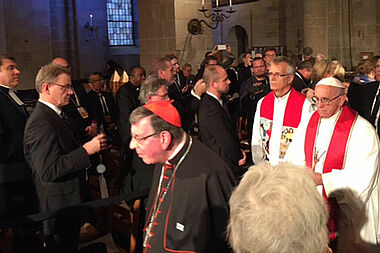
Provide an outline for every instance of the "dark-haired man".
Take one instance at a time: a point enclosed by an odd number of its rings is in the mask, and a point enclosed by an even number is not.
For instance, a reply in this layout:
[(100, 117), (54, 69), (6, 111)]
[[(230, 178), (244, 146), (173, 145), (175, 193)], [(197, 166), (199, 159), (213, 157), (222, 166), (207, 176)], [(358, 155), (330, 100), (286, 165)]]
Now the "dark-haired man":
[[(31, 171), (24, 158), (23, 145), (24, 129), (28, 116), (21, 100), (13, 90), (19, 83), (19, 76), (20, 72), (18, 69), (14, 59), (8, 56), (0, 55), (0, 220), (5, 220), (30, 214), (37, 211), (37, 201), (35, 191), (31, 177)], [(28, 238), (31, 232), (21, 229), (14, 229), (14, 252), (30, 252), (26, 250), (30, 246)]]
[(147, 217), (144, 229), (144, 237), (143, 241), (144, 251), (148, 253), (175, 252), (230, 252), (225, 236), (228, 213), (227, 203), (234, 184), (233, 176), (228, 167), (218, 156), (204, 145), (184, 132), (181, 128), (181, 120), (175, 107), (170, 102), (159, 101), (149, 103), (133, 111), (130, 117), (132, 139), (130, 145), (147, 164), (156, 164), (152, 186), (147, 205)]
[(105, 81), (101, 73), (97, 72), (93, 72), (89, 78), (89, 82), (91, 89), (88, 94), (88, 108), (89, 112), (92, 117), (92, 119), (96, 121), (99, 127), (102, 126), (106, 134), (112, 134), (112, 127), (115, 125), (117, 116), (117, 108), (113, 97), (110, 93), (103, 91), (103, 86), (104, 88)]
[(311, 88), (310, 81), (311, 83), (311, 77), (313, 70), (313, 65), (311, 61), (305, 60), (298, 64), (298, 68), (296, 72), (295, 71), (294, 79), (292, 83), (292, 87), (297, 91), (300, 92), (305, 89), (310, 88)]

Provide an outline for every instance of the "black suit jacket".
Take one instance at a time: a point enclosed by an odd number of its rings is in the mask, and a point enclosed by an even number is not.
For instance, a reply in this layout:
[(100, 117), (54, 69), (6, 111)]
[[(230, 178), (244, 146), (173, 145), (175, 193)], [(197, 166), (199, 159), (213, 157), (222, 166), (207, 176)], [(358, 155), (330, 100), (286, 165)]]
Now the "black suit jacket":
[(138, 97), (139, 93), (139, 89), (138, 89), (130, 82), (126, 83), (126, 84), (119, 88), (118, 93), (117, 91), (116, 101), (119, 113), (118, 124), (119, 128), (119, 132), (121, 139), (123, 148), (128, 147), (131, 136), (130, 131), (130, 127), (129, 117), (132, 111), (137, 108), (140, 104)]
[[(99, 98), (97, 94), (97, 93), (92, 90), (90, 91), (89, 91), (87, 99), (88, 103), (88, 110), (90, 115), (92, 119), (96, 120), (98, 123), (98, 125), (104, 124), (106, 123), (104, 117), (102, 106)], [(100, 93), (104, 96), (109, 112), (110, 117), (112, 122), (116, 122), (117, 118), (117, 108), (113, 97), (112, 94), (102, 91)]]
[(52, 210), (72, 205), (81, 203), (84, 198), (84, 187), (85, 169), (90, 166), (90, 160), (88, 155), (84, 148), (79, 146), (79, 142), (75, 138), (65, 121), (53, 110), (41, 102), (37, 102), (36, 106), (26, 125), (25, 130), (24, 142), (25, 158), (32, 170), (35, 178), (35, 183), (40, 205), (40, 210), (45, 211)]
[(27, 115), (22, 107), (18, 105), (14, 101), (8, 94), (9, 89), (0, 86), (0, 217), (13, 217), (30, 213), (34, 211), (34, 206), (35, 202), (34, 195), (34, 188), (31, 179), (31, 171), (24, 158), (23, 144), (24, 130), (27, 119)]
[[(370, 120), (370, 117), (372, 108), (378, 88), (379, 88), (379, 83), (380, 82), (376, 81), (364, 85), (358, 83), (352, 82), (349, 87), (347, 96), (348, 96), (349, 103), (351, 107), (355, 110), (363, 117), (368, 120)], [(371, 122), (372, 125), (375, 122)]]
[(235, 172), (238, 167), (238, 161), (243, 158), (240, 148), (236, 129), (227, 112), (215, 98), (206, 93), (203, 97), (200, 103), (198, 115), (199, 115), (199, 128), (201, 141), (207, 146), (221, 156)]
[(294, 79), (292, 83), (292, 87), (297, 91), (300, 92), (304, 89), (307, 88), (311, 88), (310, 85), (310, 80), (306, 80), (302, 75), (302, 74), (297, 71), (295, 75), (294, 74)]

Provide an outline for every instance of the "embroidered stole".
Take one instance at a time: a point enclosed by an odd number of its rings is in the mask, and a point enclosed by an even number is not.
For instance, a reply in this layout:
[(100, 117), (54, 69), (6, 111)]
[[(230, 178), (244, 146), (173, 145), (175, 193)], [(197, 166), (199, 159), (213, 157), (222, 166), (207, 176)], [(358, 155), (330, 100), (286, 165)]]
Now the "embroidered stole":
[[(284, 158), (288, 147), (292, 141), (293, 135), (299, 124), (301, 119), (303, 105), (305, 101), (305, 96), (295, 90), (291, 88), (289, 96), (287, 102), (283, 119), (280, 144), (280, 149), (279, 158)], [(273, 91), (263, 98), (260, 110), (260, 128), (262, 140), (264, 144), (264, 149), (268, 157), (269, 151), (269, 144), (271, 136), (273, 123), (273, 119), (275, 98), (274, 92)]]
[[(357, 118), (357, 112), (345, 105), (342, 110), (337, 121), (332, 135), (323, 166), (323, 173), (328, 173), (332, 171), (332, 169), (337, 169), (342, 170), (344, 167), (349, 139), (354, 124)], [(304, 150), (305, 154), (306, 166), (312, 168), (316, 165), (315, 156), (316, 158), (315, 149), (315, 143), (320, 123), (320, 116), (317, 110), (311, 117), (308, 125), (305, 138), (305, 146)], [(323, 196), (328, 206), (329, 216), (328, 226), (330, 233), (330, 239), (334, 239), (336, 236), (338, 220), (339, 210), (338, 206), (334, 198), (328, 198), (324, 188), (323, 189)]]

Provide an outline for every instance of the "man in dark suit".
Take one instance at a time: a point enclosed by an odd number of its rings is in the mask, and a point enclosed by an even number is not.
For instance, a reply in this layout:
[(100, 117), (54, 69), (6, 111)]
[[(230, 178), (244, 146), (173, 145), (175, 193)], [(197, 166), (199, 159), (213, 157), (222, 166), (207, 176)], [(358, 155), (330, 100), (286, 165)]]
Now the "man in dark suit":
[(236, 128), (229, 116), (228, 111), (227, 100), (224, 95), (228, 92), (230, 82), (224, 69), (220, 66), (211, 66), (206, 68), (203, 77), (206, 84), (207, 90), (202, 99), (199, 108), (199, 128), (201, 141), (214, 151), (227, 162), (236, 175), (239, 174), (239, 166), (244, 165), (246, 161), (246, 155), (240, 149)]
[(98, 128), (102, 126), (106, 134), (111, 136), (114, 134), (114, 130), (113, 130), (117, 120), (117, 108), (114, 100), (113, 95), (103, 90), (104, 84), (105, 82), (103, 78), (101, 73), (97, 72), (93, 72), (89, 78), (89, 82), (91, 89), (88, 93), (88, 108), (87, 108), (92, 119), (96, 121), (98, 125)]
[[(90, 106), (88, 102), (88, 97), (86, 92), (82, 84), (77, 81), (72, 80), (72, 94), (69, 103), (62, 108), (64, 112), (67, 116), (75, 136), (82, 144), (88, 141), (97, 134), (98, 126), (96, 120), (92, 119), (92, 115), (89, 115), (88, 109)], [(71, 73), (72, 71), (72, 67), (65, 58), (57, 57), (53, 59), (52, 63), (63, 67)], [(98, 159), (95, 158), (94, 161)]]
[[(0, 220), (23, 216), (37, 211), (37, 201), (33, 184), (31, 178), (31, 171), (28, 165), (25, 161), (23, 149), (23, 142), (24, 130), (27, 119), (27, 114), (23, 106), (23, 103), (12, 90), (19, 84), (19, 76), (20, 72), (17, 68), (14, 59), (4, 55), (0, 55)], [(28, 238), (31, 232), (23, 229), (14, 229), (15, 234), (14, 239), (14, 252), (30, 252), (27, 250), (30, 242)]]
[(135, 66), (130, 69), (129, 74), (129, 82), (119, 88), (116, 97), (116, 102), (118, 107), (119, 115), (118, 121), (119, 131), (122, 142), (122, 148), (128, 147), (130, 139), (130, 129), (129, 116), (132, 111), (140, 105), (140, 102), (138, 98), (141, 83), (145, 80), (146, 74), (145, 70), (140, 66)]
[(62, 208), (81, 203), (85, 198), (86, 170), (90, 165), (89, 156), (105, 149), (106, 145), (106, 140), (103, 134), (97, 136), (81, 146), (73, 134), (66, 117), (62, 112), (62, 107), (68, 104), (73, 91), (72, 90), (70, 72), (66, 69), (54, 64), (49, 64), (42, 67), (39, 71), (36, 78), (36, 88), (40, 96), (36, 106), (25, 127), (24, 146), (26, 160), (32, 169), (41, 211), (48, 211), (57, 210), (55, 217), (44, 221), (44, 229), (46, 244), (48, 252), (76, 252), (79, 233), (82, 222), (82, 212), (72, 208)]
[(298, 64), (298, 68), (296, 72), (295, 71), (294, 79), (292, 83), (292, 86), (296, 91), (301, 92), (305, 89), (309, 88), (313, 88), (311, 86), (311, 77), (313, 70), (313, 65), (311, 61), (305, 60)]

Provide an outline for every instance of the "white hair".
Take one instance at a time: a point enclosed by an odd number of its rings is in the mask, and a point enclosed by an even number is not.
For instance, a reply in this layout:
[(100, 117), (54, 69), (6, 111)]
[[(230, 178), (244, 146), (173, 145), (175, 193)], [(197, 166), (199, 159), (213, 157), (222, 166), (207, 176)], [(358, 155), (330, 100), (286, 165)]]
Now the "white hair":
[(283, 164), (273, 167), (268, 163), (262, 163), (249, 169), (238, 186), (233, 192), (230, 201), (230, 219), (228, 227), (228, 235), (230, 243), (236, 253), (251, 253), (255, 252), (276, 253), (325, 253), (328, 240), (327, 233), (327, 213), (323, 198), (317, 191), (311, 176), (306, 167), (298, 167), (291, 164)]

